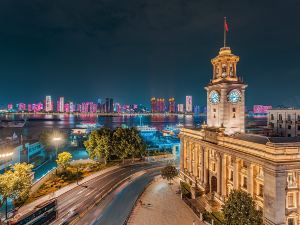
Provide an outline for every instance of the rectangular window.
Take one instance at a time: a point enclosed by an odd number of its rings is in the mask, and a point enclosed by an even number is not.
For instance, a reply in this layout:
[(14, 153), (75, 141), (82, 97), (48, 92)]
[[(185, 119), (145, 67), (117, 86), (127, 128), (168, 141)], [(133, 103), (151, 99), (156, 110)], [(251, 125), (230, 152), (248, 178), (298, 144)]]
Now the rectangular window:
[(289, 113), (288, 116), (287, 120), (290, 121), (291, 121), (291, 115)]
[(297, 129), (299, 132), (300, 130), (300, 126), (298, 124)]
[(264, 185), (260, 184), (259, 185), (258, 195), (261, 197), (263, 197), (263, 186)]
[(233, 181), (233, 171), (231, 170), (230, 180)]
[(288, 193), (288, 208), (294, 208), (295, 207), (294, 204), (294, 194), (292, 193)]
[(232, 112), (236, 112), (236, 108), (232, 108)]
[(291, 125), (288, 125), (288, 129), (291, 129)]
[(243, 188), (247, 189), (247, 177), (244, 177), (243, 182)]
[(282, 114), (279, 114), (278, 118), (280, 119), (278, 120), (282, 120)]
[(213, 112), (216, 112), (216, 109), (214, 107)]
[(271, 120), (274, 120), (274, 116), (275, 115), (271, 114)]
[(288, 218), (288, 225), (295, 225), (294, 220), (294, 218)]

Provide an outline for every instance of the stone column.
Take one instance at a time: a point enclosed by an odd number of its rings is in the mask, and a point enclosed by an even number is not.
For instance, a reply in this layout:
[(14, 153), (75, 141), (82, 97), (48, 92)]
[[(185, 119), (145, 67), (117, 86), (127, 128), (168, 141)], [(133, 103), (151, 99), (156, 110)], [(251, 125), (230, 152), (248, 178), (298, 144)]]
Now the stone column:
[(264, 215), (265, 221), (264, 219), (264, 224), (269, 225), (285, 225), (285, 221), (286, 193), (286, 171), (267, 170), (264, 168)]
[(181, 138), (180, 151), (180, 170), (183, 171), (184, 169), (184, 156), (185, 158), (184, 154), (184, 151), (185, 143), (183, 138)]
[(219, 154), (217, 154), (217, 163), (216, 167), (217, 175), (217, 192), (219, 196), (221, 196), (221, 192), (222, 188), (221, 189), (222, 183), (222, 178), (221, 174), (222, 170), (222, 166), (221, 155)]
[(183, 150), (184, 152), (183, 151), (184, 159), (183, 158), (184, 162), (183, 161), (184, 165), (184, 169), (187, 169), (187, 160), (188, 156), (187, 153), (188, 143), (185, 139)]
[(194, 167), (193, 172), (194, 170), (194, 175), (197, 179), (198, 175), (198, 145), (195, 145), (194, 152), (194, 156), (193, 160), (194, 162)]
[(203, 147), (201, 147), (201, 156), (202, 154), (201, 161), (201, 181), (203, 185), (204, 181), (204, 178), (205, 174), (204, 176), (205, 166), (205, 161), (204, 163), (205, 157), (205, 148)]
[(248, 167), (247, 176), (247, 190), (249, 194), (251, 194), (252, 197), (253, 195), (253, 184), (254, 186), (253, 181), (253, 167), (254, 165), (250, 163), (246, 166)]
[(208, 153), (208, 151), (205, 147), (204, 151), (204, 155), (203, 160), (204, 164), (203, 162), (204, 166), (203, 164), (204, 167), (203, 172), (203, 179), (204, 177), (203, 181), (205, 187), (208, 183), (208, 176), (207, 169), (209, 165), (207, 165), (208, 163), (207, 159)]
[(227, 182), (226, 183), (227, 179), (227, 175), (226, 170), (227, 172), (226, 156), (227, 155), (223, 154), (221, 156), (222, 164), (221, 171), (222, 175), (221, 190), (221, 194), (224, 198), (227, 194), (227, 186), (226, 188)]
[(239, 179), (238, 181), (239, 174), (239, 170), (238, 161), (235, 157), (233, 160), (233, 187), (234, 189), (238, 189), (239, 187)]

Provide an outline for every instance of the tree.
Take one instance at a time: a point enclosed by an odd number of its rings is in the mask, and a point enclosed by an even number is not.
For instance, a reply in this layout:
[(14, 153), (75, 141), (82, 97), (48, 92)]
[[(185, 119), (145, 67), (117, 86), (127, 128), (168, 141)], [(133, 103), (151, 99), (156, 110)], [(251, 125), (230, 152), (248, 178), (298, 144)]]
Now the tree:
[(15, 205), (20, 205), (26, 201), (29, 196), (30, 191), (32, 183), (32, 171), (33, 165), (25, 163), (17, 163), (9, 170), (5, 172), (6, 173), (0, 175), (0, 195), (4, 196), (3, 197), (2, 199), (3, 203), (8, 198), (14, 199), (13, 200)]
[(230, 194), (222, 209), (224, 214), (224, 224), (227, 225), (262, 225), (263, 223), (262, 216), (262, 212), (258, 210), (256, 210), (254, 201), (250, 194), (240, 190), (233, 190)]
[(175, 166), (171, 165), (168, 165), (161, 170), (161, 174), (163, 178), (163, 179), (167, 179), (169, 182), (170, 185), (171, 183), (171, 182), (178, 174), (178, 172)]
[(146, 145), (144, 141), (141, 137), (137, 129), (135, 128), (130, 128), (130, 138), (131, 148), (130, 153), (132, 157), (132, 158), (137, 157), (143, 157), (145, 155), (146, 151)]
[(101, 128), (101, 129), (93, 131), (89, 136), (88, 140), (84, 142), (84, 144), (88, 152), (91, 159), (98, 160), (104, 159), (106, 165), (112, 153), (112, 133), (110, 129), (106, 128)]
[(134, 128), (124, 128), (118, 127), (113, 133), (113, 144), (114, 154), (118, 157), (124, 161), (128, 156), (132, 156), (132, 159), (137, 156), (142, 157), (145, 153), (146, 146), (143, 140), (140, 136), (138, 131)]
[(57, 159), (56, 161), (59, 167), (60, 167), (64, 170), (66, 170), (66, 169), (70, 162), (72, 158), (72, 155), (68, 152), (63, 152), (59, 154)]

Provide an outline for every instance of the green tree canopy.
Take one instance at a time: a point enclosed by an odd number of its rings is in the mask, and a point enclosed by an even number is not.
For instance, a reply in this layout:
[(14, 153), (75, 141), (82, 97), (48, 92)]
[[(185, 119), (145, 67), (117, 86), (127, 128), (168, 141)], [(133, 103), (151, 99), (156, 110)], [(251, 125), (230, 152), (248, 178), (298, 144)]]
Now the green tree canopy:
[(58, 155), (57, 159), (56, 161), (59, 167), (61, 167), (64, 171), (70, 163), (71, 159), (72, 159), (72, 155), (68, 152), (63, 152), (59, 154)]
[(113, 133), (113, 144), (114, 154), (118, 157), (123, 160), (129, 156), (133, 158), (138, 156), (141, 157), (145, 154), (146, 146), (143, 140), (140, 136), (138, 131), (134, 128), (117, 128)]
[(175, 166), (171, 165), (168, 165), (161, 170), (161, 174), (164, 180), (165, 179), (167, 179), (171, 184), (171, 182), (178, 174), (178, 172)]
[(262, 225), (263, 223), (262, 216), (262, 212), (258, 210), (256, 210), (254, 201), (250, 194), (240, 190), (233, 190), (230, 194), (222, 209), (224, 214), (224, 224), (227, 225)]
[(112, 148), (113, 148), (112, 143), (112, 133), (110, 129), (106, 128), (101, 128), (101, 129), (93, 131), (92, 132), (89, 136), (88, 140), (84, 142), (84, 144), (88, 152), (91, 159), (98, 160), (104, 159), (105, 163), (106, 164), (110, 157), (113, 151)]

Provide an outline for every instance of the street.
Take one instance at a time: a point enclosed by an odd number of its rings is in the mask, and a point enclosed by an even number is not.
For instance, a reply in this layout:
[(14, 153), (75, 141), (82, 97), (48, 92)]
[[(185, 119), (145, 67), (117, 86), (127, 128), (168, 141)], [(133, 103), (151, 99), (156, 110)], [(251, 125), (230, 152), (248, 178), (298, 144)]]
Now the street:
[[(106, 206), (110, 207), (116, 201), (109, 195), (102, 201), (101, 200), (108, 191), (130, 176), (135, 173), (147, 169), (160, 167), (163, 164), (159, 163), (143, 163), (139, 164), (130, 165), (118, 168), (108, 172), (85, 183), (81, 184), (62, 195), (57, 198), (58, 204), (58, 219), (51, 224), (58, 224), (67, 223), (79, 216), (77, 215), (87, 214), (82, 218), (86, 221), (89, 221), (96, 217), (96, 215), (91, 216), (90, 218), (88, 209), (92, 206), (97, 202), (101, 201), (99, 207), (106, 210), (105, 212), (109, 212), (109, 208), (106, 209)], [(145, 185), (151, 180), (153, 175), (146, 175), (147, 179), (145, 179), (142, 183), (137, 185), (138, 188), (142, 190)], [(135, 195), (138, 196), (138, 189)], [(126, 216), (124, 212), (125, 219), (129, 212), (129, 210)], [(132, 202), (134, 202), (134, 196), (133, 196)], [(93, 209), (90, 211), (94, 211), (94, 207)]]

